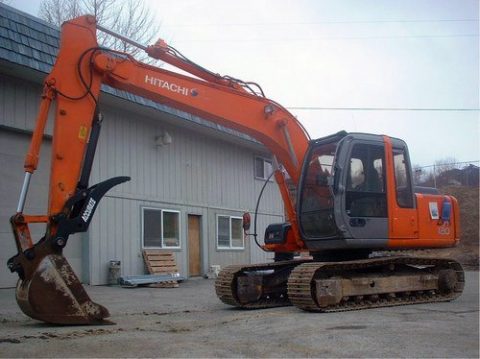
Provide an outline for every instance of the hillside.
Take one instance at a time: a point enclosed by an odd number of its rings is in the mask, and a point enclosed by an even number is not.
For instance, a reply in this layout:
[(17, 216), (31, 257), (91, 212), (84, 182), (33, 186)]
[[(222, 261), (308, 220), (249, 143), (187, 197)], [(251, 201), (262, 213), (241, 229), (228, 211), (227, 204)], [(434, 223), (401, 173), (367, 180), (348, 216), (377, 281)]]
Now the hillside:
[(479, 261), (479, 187), (465, 187), (451, 186), (442, 188), (441, 192), (445, 194), (450, 194), (457, 198), (460, 207), (461, 221), (461, 241), (458, 247), (444, 251), (449, 255), (469, 267), (474, 266), (478, 269)]

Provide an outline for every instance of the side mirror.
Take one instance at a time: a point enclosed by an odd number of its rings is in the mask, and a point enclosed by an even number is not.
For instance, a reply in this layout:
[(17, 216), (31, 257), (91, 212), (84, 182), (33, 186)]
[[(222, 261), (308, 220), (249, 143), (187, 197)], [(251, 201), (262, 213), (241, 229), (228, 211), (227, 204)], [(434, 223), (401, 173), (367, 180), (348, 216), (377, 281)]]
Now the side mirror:
[(243, 215), (243, 228), (246, 233), (250, 228), (251, 224), (251, 218), (250, 213), (246, 212)]

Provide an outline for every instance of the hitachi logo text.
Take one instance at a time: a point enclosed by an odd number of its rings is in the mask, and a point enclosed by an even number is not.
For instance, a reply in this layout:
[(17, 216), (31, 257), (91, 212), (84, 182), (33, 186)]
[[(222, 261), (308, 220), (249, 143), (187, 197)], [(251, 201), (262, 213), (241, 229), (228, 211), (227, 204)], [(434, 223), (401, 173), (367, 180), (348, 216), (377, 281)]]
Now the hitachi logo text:
[(169, 90), (169, 91), (181, 94), (187, 96), (188, 96), (189, 92), (189, 89), (185, 87), (180, 86), (174, 83), (170, 83), (167, 81), (157, 78), (146, 75), (145, 76), (145, 83), (147, 83), (160, 88)]
[(92, 198), (90, 198), (86, 208), (81, 218), (82, 218), (85, 223), (87, 223), (91, 215), (93, 210), (96, 203), (96, 201)]

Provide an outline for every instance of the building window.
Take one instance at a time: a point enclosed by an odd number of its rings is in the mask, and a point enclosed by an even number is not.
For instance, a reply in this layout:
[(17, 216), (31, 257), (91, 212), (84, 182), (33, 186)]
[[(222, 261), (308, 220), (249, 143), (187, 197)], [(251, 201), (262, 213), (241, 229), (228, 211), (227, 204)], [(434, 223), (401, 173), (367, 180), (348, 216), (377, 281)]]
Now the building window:
[(171, 210), (167, 210), (150, 208), (143, 208), (143, 247), (164, 248), (180, 248), (180, 212)]
[(266, 180), (269, 177), (273, 170), (272, 161), (261, 157), (255, 157), (255, 178), (260, 179)]
[(220, 215), (217, 215), (217, 249), (244, 249), (243, 221), (242, 217), (236, 217)]

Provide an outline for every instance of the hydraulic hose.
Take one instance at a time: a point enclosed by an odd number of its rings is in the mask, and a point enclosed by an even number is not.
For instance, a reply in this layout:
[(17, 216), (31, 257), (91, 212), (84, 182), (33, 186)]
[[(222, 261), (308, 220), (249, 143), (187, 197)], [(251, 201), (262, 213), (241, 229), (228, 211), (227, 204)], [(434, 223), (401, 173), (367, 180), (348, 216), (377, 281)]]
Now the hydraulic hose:
[(258, 196), (256, 204), (254, 216), (255, 216), (254, 221), (254, 233), (252, 234), (254, 238), (256, 244), (259, 248), (265, 252), (267, 252), (259, 243), (257, 237), (258, 236), (257, 229), (257, 219), (258, 211), (261, 199), (266, 186), (275, 172), (276, 171), (272, 171), (272, 172), (265, 181)]

